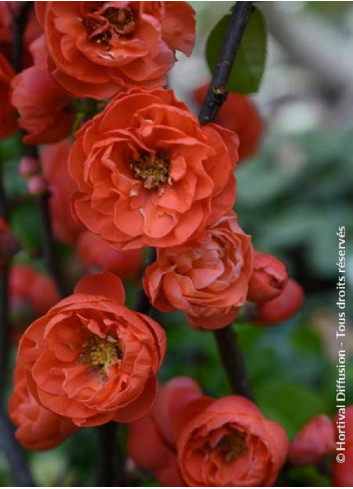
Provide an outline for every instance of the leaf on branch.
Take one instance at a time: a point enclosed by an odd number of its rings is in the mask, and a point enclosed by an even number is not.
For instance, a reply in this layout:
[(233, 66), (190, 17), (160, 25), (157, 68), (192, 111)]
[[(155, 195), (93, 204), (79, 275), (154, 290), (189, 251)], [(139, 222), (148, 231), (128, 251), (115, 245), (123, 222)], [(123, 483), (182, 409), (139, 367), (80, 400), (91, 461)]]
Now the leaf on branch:
[[(258, 91), (264, 70), (267, 51), (267, 37), (265, 21), (262, 12), (255, 8), (251, 15), (249, 22), (246, 28), (239, 47), (227, 86), (230, 91), (245, 94), (254, 93)], [(215, 69), (220, 51), (230, 22), (231, 15), (229, 13), (219, 21), (211, 32), (207, 41), (206, 50), (206, 59), (211, 72)]]

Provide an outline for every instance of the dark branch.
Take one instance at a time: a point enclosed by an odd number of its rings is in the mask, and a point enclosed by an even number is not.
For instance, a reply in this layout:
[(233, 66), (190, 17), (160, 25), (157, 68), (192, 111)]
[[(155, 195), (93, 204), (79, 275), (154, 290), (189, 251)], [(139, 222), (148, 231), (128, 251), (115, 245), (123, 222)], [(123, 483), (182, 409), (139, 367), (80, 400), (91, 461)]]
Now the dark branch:
[(49, 204), (50, 193), (48, 192), (38, 197), (38, 204), (40, 212), (43, 235), (43, 244), (45, 259), (49, 270), (52, 275), (58, 290), (61, 296), (65, 297), (71, 293), (67, 285), (62, 273), (56, 250), (55, 239), (54, 241)]
[(209, 86), (207, 94), (199, 115), (200, 124), (205, 124), (213, 121), (218, 113), (227, 96), (227, 91), (226, 87), (240, 43), (244, 31), (249, 21), (253, 2), (239, 1), (234, 6), (228, 30), (219, 56), (218, 61)]
[(22, 69), (23, 47), (23, 36), (27, 23), (29, 14), (33, 6), (33, 2), (29, 1), (22, 1), (20, 9), (16, 12), (12, 12), (13, 24), (13, 28), (12, 32), (13, 36), (12, 41), (12, 64), (14, 69), (18, 74)]
[(0, 280), (0, 405), (3, 406), (4, 402), (7, 375), (9, 369), (10, 351), (11, 329), (9, 320), (8, 299), (9, 277), (9, 266), (6, 262), (2, 268)]
[[(0, 279), (0, 400), (1, 406), (3, 405), (7, 375), (8, 374), (9, 356), (10, 343), (11, 329), (10, 329), (8, 305), (9, 303), (8, 296), (9, 266), (6, 262), (2, 268)], [(3, 162), (1, 162), (0, 173), (0, 215), (6, 220), (7, 218), (9, 205), (3, 180)]]
[(0, 446), (7, 458), (9, 464), (13, 479), (17, 486), (30, 487), (36, 486), (30, 473), (22, 450), (14, 435), (14, 429), (11, 423), (5, 414), (1, 411), (0, 416)]
[(8, 213), (9, 209), (9, 205), (4, 184), (3, 169), (3, 163), (4, 162), (0, 161), (0, 166), (1, 164), (0, 171), (0, 215), (6, 220)]
[[(142, 284), (141, 284), (139, 290), (137, 294), (135, 305), (135, 309), (136, 311), (144, 314), (148, 314), (149, 310), (150, 310), (151, 306), (149, 299), (144, 292)], [(156, 260), (156, 251), (153, 247), (148, 250), (148, 254), (146, 258), (144, 266), (144, 270)]]
[(240, 395), (246, 397), (251, 400), (254, 400), (252, 390), (248, 378), (243, 353), (238, 344), (235, 332), (233, 331), (231, 326), (226, 327), (215, 331), (215, 337), (217, 345), (223, 365), (234, 394)]
[[(252, 7), (252, 2), (236, 2), (231, 17), (229, 28), (224, 41), (215, 70), (213, 74), (207, 94), (200, 111), (199, 120), (202, 125), (213, 121), (226, 98), (227, 92), (226, 87), (243, 33), (250, 18)], [(253, 394), (249, 383), (243, 354), (238, 344), (235, 334), (230, 326), (215, 331), (215, 338), (225, 371), (232, 389), (235, 394), (241, 395), (253, 400)]]
[(124, 460), (120, 450), (118, 437), (117, 437), (119, 425), (113, 421), (97, 428), (98, 442), (98, 456), (97, 465), (98, 469), (97, 478), (97, 487), (125, 487), (124, 464)]

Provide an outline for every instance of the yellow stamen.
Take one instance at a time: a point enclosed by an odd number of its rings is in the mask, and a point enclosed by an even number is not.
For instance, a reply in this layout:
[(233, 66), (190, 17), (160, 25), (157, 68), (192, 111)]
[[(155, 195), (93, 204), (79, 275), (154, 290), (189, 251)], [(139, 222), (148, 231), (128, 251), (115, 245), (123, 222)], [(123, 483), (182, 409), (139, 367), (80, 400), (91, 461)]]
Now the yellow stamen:
[(80, 359), (81, 363), (87, 364), (90, 370), (98, 370), (101, 374), (106, 374), (109, 367), (117, 362), (122, 357), (119, 345), (118, 340), (108, 337), (105, 339), (92, 335), (87, 342), (83, 344), (83, 348)]
[(144, 181), (144, 187), (150, 190), (160, 187), (162, 184), (166, 183), (171, 184), (171, 180), (169, 177), (169, 173), (170, 161), (168, 155), (163, 151), (157, 151), (153, 156), (145, 152), (141, 153), (140, 158), (137, 160), (131, 163), (131, 167), (134, 173), (134, 177)]

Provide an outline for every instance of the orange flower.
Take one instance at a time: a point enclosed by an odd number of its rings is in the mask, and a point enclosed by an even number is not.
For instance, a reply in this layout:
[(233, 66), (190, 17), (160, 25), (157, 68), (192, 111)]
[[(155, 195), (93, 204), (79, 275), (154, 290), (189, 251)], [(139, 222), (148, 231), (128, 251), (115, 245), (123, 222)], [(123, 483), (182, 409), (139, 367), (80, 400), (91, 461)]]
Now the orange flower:
[(238, 225), (236, 213), (230, 211), (207, 229), (207, 236), (199, 243), (188, 243), (183, 246), (158, 250), (157, 261), (147, 268), (143, 283), (146, 294), (150, 297), (152, 303), (158, 310), (165, 311), (180, 310), (186, 313), (188, 321), (194, 326), (210, 329), (217, 329), (225, 326), (234, 320), (238, 313), (239, 309), (246, 301), (249, 280), (252, 270), (253, 253), (250, 236), (246, 235)]
[(141, 249), (122, 251), (118, 251), (98, 236), (89, 231), (85, 231), (81, 235), (77, 244), (77, 251), (85, 267), (90, 271), (106, 271), (114, 273), (119, 276), (122, 280), (134, 280), (139, 277), (142, 269), (143, 254)]
[(11, 81), (15, 74), (11, 66), (3, 54), (0, 53), (0, 96), (1, 100), (0, 109), (0, 138), (5, 138), (15, 133), (18, 129), (14, 109), (10, 101), (10, 85)]
[(193, 400), (201, 396), (202, 393), (197, 383), (193, 379), (186, 377), (178, 377), (171, 380), (161, 387), (158, 394), (157, 400), (151, 412), (146, 417), (133, 423), (129, 424), (128, 439), (128, 453), (137, 465), (154, 473), (158, 481), (164, 486), (168, 486), (177, 487), (185, 485), (180, 473), (178, 466), (176, 450), (176, 443), (173, 430), (173, 423), (179, 411)]
[(41, 405), (59, 415), (70, 418), (77, 426), (93, 426), (103, 424), (111, 420), (122, 422), (129, 422), (144, 416), (154, 403), (157, 387), (156, 375), (165, 353), (165, 333), (159, 325), (148, 317), (130, 310), (122, 305), (124, 298), (124, 290), (120, 279), (113, 274), (103, 273), (86, 277), (77, 284), (74, 294), (61, 301), (44, 316), (30, 325), (21, 338), (17, 360), (18, 364), (26, 370), (28, 384), (32, 394)]
[[(351, 405), (346, 407), (344, 420), (341, 416), (336, 416), (336, 423), (342, 423), (340, 429), (337, 427), (336, 433), (338, 442), (344, 440), (345, 444), (343, 445), (345, 449), (344, 451), (336, 452), (336, 455), (344, 453), (345, 459), (343, 463), (341, 458), (340, 464), (336, 458), (333, 468), (333, 474), (332, 487), (353, 487), (353, 473), (352, 469), (353, 465), (353, 405)], [(346, 437), (342, 438), (342, 433), (344, 432), (345, 436)]]
[(203, 127), (182, 102), (176, 100), (171, 90), (157, 89), (133, 89), (127, 93), (117, 96), (104, 110), (79, 130), (70, 157), (69, 166), (72, 177), (77, 183), (79, 192), (74, 196), (73, 208), (77, 218), (93, 231), (118, 249), (128, 249), (139, 248), (145, 245), (164, 247), (179, 245), (201, 233), (207, 224), (215, 221), (231, 208), (235, 200), (235, 185), (234, 170), (237, 159), (237, 139), (234, 134), (213, 124)]
[(277, 477), (278, 473), (286, 458), (288, 447), (288, 440), (282, 427), (274, 422), (267, 420), (253, 403), (241, 396), (230, 396), (217, 400), (204, 396), (196, 382), (189, 378), (181, 377), (169, 381), (160, 389), (156, 403), (148, 416), (129, 425), (128, 444), (128, 453), (140, 467), (154, 472), (159, 482), (166, 486), (217, 487), (272, 486)]
[(17, 428), (15, 435), (21, 444), (25, 447), (32, 450), (48, 450), (55, 447), (61, 443), (78, 429), (69, 419), (57, 415), (38, 404), (28, 387), (26, 379), (26, 373), (21, 367), (17, 367), (14, 374), (14, 390), (9, 401), (9, 414), (11, 419)]
[(285, 432), (281, 426), (275, 422), (267, 420), (253, 403), (241, 396), (229, 396), (217, 400), (207, 397), (202, 397), (188, 404), (177, 416), (175, 427), (179, 467), (183, 477), (188, 486), (195, 487), (239, 487), (248, 486), (252, 487), (273, 485), (286, 458), (288, 447), (288, 442)]
[[(225, 102), (221, 107), (215, 121), (219, 125), (237, 133), (239, 137), (239, 161), (252, 156), (257, 152), (264, 129), (264, 124), (256, 108), (248, 97), (233, 92), (229, 93)], [(194, 91), (194, 96), (200, 107), (205, 97), (208, 89), (208, 84), (206, 84)]]
[(335, 449), (335, 429), (332, 420), (327, 416), (322, 414), (314, 417), (307, 423), (291, 442), (288, 457), (290, 462), (295, 465), (313, 465), (320, 461), (323, 456), (334, 451)]
[(71, 199), (77, 187), (69, 175), (67, 162), (72, 145), (69, 140), (65, 140), (59, 143), (45, 147), (41, 153), (41, 160), (45, 176), (48, 182), (51, 194), (50, 201), (50, 208), (54, 232), (57, 237), (64, 242), (70, 244), (75, 244), (84, 229), (82, 225), (73, 218), (70, 211), (70, 205)]
[(264, 303), (257, 306), (253, 320), (255, 324), (263, 325), (280, 323), (290, 318), (296, 314), (302, 305), (304, 298), (304, 293), (302, 288), (294, 279), (289, 279), (287, 283), (279, 296), (272, 300)]
[(172, 68), (175, 62), (175, 51), (179, 50), (190, 56), (193, 47), (195, 35), (195, 25), (194, 12), (187, 2), (154, 2), (150, 1), (138, 2), (49, 2), (36, 2), (37, 16), (45, 31), (47, 47), (49, 54), (49, 70), (57, 82), (70, 93), (79, 97), (107, 98), (126, 88), (137, 85), (154, 86), (163, 86), (166, 82), (165, 74)]
[(18, 342), (24, 328), (28, 326), (29, 322), (47, 312), (55, 303), (59, 301), (59, 295), (52, 279), (47, 276), (40, 273), (34, 269), (28, 266), (23, 266), (19, 265), (12, 268), (10, 272), (10, 286), (11, 316), (12, 322), (16, 329), (13, 341)]
[(253, 271), (249, 283), (249, 287), (248, 300), (254, 302), (260, 303), (269, 301), (279, 296), (288, 281), (288, 275), (286, 267), (279, 259), (271, 255), (259, 252), (255, 252), (254, 257), (254, 262)]
[(17, 109), (20, 115), (18, 122), (21, 128), (27, 132), (23, 139), (26, 144), (46, 144), (59, 141), (70, 135), (76, 116), (73, 108), (71, 104), (71, 98), (58, 87), (48, 72), (46, 64), (43, 60), (43, 53), (45, 50), (43, 35), (31, 45), (31, 49), (35, 64), (15, 76), (12, 82), (12, 103)]

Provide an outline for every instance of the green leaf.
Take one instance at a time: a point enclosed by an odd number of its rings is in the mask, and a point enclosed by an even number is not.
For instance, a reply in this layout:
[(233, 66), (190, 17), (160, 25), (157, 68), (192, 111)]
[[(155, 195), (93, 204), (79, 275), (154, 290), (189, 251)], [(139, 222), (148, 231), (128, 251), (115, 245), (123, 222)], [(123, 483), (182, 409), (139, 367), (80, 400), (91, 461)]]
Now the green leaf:
[(19, 240), (24, 248), (31, 250), (36, 249), (41, 246), (42, 234), (40, 224), (40, 217), (37, 205), (32, 201), (27, 201), (14, 210), (11, 216), (11, 228), (14, 234)]
[(261, 385), (255, 388), (255, 397), (261, 410), (268, 418), (276, 421), (284, 427), (289, 437), (292, 438), (310, 419), (316, 415), (329, 412), (326, 404), (317, 393), (310, 389), (297, 384), (292, 384), (274, 380), (273, 381), (265, 382)]
[[(266, 47), (267, 41), (265, 21), (261, 12), (256, 8), (252, 13), (250, 19), (243, 36), (236, 57), (227, 86), (230, 91), (243, 94), (254, 93), (258, 91), (264, 70), (266, 58)], [(210, 33), (206, 47), (206, 56), (207, 62), (212, 73), (216, 66), (218, 58), (230, 21), (231, 15), (229, 14), (221, 19)]]

